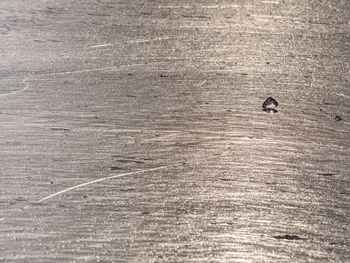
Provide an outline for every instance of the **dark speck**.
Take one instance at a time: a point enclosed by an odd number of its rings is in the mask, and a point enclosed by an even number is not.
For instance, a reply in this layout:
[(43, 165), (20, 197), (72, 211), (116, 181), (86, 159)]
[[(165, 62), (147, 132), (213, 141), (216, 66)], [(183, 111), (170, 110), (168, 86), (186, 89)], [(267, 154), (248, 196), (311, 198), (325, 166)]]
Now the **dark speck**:
[(284, 235), (280, 235), (274, 236), (275, 239), (286, 240), (306, 240), (306, 238), (302, 238), (296, 235), (290, 235), (286, 234)]
[(109, 168), (111, 169), (110, 170), (114, 171), (115, 170), (122, 170), (122, 168), (121, 167), (113, 166)]
[(263, 106), (263, 111), (275, 113), (277, 112), (276, 108), (278, 107), (278, 103), (274, 98), (270, 97), (269, 98), (268, 97), (264, 103), (263, 102), (262, 108)]
[(28, 200), (24, 197), (20, 196), (16, 198), (15, 201), (20, 201), (18, 202), (26, 201)]
[(334, 176), (337, 174), (331, 173), (318, 173), (318, 175), (327, 176)]
[(160, 74), (160, 77), (168, 77), (166, 75), (162, 74)]
[(56, 131), (70, 131), (70, 129), (68, 128), (54, 127), (52, 127), (51, 130)]
[(336, 115), (335, 118), (336, 121), (341, 121), (342, 119), (340, 116)]

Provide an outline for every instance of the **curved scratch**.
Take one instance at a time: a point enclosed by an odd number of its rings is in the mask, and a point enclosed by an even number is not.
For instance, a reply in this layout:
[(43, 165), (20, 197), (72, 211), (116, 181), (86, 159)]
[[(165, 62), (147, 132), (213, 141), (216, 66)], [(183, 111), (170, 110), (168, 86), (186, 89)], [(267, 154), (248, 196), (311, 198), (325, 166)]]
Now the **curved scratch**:
[(170, 167), (174, 167), (179, 166), (182, 164), (178, 164), (174, 165), (164, 166), (154, 168), (137, 171), (130, 172), (116, 175), (103, 178), (80, 184), (60, 191), (48, 196), (43, 198), (36, 202), (39, 203), (40, 203), (44, 201), (72, 190), (83, 187), (89, 185), (108, 180), (116, 178), (124, 177), (125, 176), (138, 174), (147, 172), (165, 169)]
[(60, 72), (48, 73), (44, 74), (40, 74), (38, 75), (49, 76), (61, 75), (72, 74), (82, 73), (89, 72), (100, 71), (109, 70), (113, 70), (118, 69), (121, 67), (119, 66), (110, 66), (108, 67), (94, 68), (90, 69), (86, 69), (70, 71)]
[(11, 92), (10, 93), (0, 94), (0, 97), (3, 97), (12, 95), (26, 91), (29, 87), (29, 84), (26, 82), (28, 81), (30, 77), (25, 78), (22, 82), (26, 85), (25, 86), (23, 89)]

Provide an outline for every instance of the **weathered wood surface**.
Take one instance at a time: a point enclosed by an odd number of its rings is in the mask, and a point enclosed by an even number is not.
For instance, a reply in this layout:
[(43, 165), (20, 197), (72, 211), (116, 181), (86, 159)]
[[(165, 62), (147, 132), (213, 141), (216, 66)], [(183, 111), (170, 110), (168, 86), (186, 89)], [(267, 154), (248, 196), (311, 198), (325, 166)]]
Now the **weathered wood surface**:
[[(0, 92), (0, 170), (0, 262), (350, 262), (350, 150), (350, 85), (350, 1), (255, 0), (181, 1), (75, 0), (49, 1), (0, 0), (0, 7)], [(261, 110), (261, 104), (270, 95), (280, 102), (278, 114), (268, 114)], [(110, 177), (117, 177), (97, 182), (93, 180)], [(51, 195), (66, 189), (70, 190), (58, 195)], [(88, 183), (75, 189), (68, 188)]]

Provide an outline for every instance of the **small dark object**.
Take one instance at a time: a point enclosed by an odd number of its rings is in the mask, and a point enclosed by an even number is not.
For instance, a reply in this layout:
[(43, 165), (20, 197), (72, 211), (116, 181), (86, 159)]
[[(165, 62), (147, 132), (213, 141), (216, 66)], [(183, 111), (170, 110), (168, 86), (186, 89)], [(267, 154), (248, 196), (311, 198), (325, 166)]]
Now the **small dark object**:
[(318, 173), (318, 175), (325, 176), (334, 176), (337, 174), (333, 173)]
[(70, 131), (70, 129), (68, 128), (54, 127), (52, 127), (51, 130), (56, 131)]
[(340, 116), (336, 115), (335, 118), (336, 121), (341, 121), (342, 119)]
[(111, 169), (109, 170), (113, 170), (111, 171), (116, 170), (122, 170), (122, 168), (121, 167), (113, 166), (109, 168)]
[(302, 238), (296, 235), (292, 235), (284, 234), (286, 235), (282, 235), (274, 236), (275, 239), (279, 239), (290, 240), (305, 240), (305, 238)]
[(270, 97), (269, 98), (268, 97), (264, 103), (263, 102), (262, 108), (263, 106), (263, 111), (275, 113), (277, 112), (276, 107), (278, 107), (278, 103), (274, 98)]

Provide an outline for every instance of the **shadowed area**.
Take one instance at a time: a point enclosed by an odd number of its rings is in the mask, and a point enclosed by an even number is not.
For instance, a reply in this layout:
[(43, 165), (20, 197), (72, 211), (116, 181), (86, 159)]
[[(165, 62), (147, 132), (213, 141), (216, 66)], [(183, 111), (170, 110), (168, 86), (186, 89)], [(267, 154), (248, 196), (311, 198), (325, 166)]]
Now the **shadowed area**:
[[(130, 1), (124, 0), (48, 1), (1, 0), (0, 5), (0, 124), (0, 262), (350, 262), (350, 150), (350, 93), (349, 89), (350, 47), (350, 2), (345, 0), (281, 1), (250, 0), (186, 1)], [(278, 112), (263, 111), (262, 105), (269, 96), (278, 101)]]

